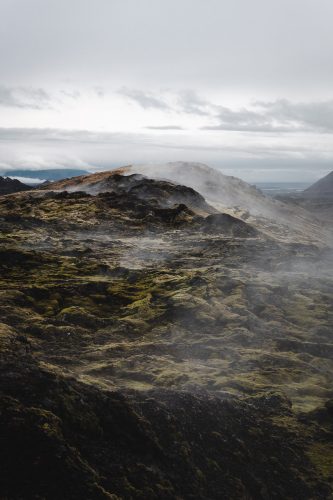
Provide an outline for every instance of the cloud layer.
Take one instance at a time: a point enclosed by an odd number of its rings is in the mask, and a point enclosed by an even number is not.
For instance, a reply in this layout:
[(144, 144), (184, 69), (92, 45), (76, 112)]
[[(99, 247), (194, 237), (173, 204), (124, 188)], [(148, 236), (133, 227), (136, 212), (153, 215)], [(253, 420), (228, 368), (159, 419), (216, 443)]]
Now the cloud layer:
[[(145, 109), (166, 110), (180, 115), (186, 114), (209, 118), (213, 124), (202, 126), (203, 130), (245, 131), (256, 132), (295, 132), (304, 131), (323, 133), (333, 133), (333, 99), (324, 101), (304, 102), (292, 102), (286, 99), (279, 99), (272, 101), (256, 101), (251, 103), (246, 107), (236, 109), (206, 100), (197, 95), (193, 90), (181, 91), (177, 94), (148, 94), (141, 90), (129, 89), (124, 89), (118, 92)], [(150, 128), (162, 129), (183, 128), (175, 126), (151, 126)]]
[(329, 133), (333, 132), (333, 100), (329, 100), (324, 102), (314, 102), (294, 103), (284, 99), (280, 99), (272, 102), (256, 102), (249, 108), (243, 108), (236, 111), (229, 108), (221, 106), (216, 108), (217, 112), (216, 116), (218, 123), (204, 128), (208, 130), (230, 130), (260, 132), (290, 132), (305, 131), (323, 133)]
[(51, 98), (45, 90), (41, 88), (11, 87), (13, 88), (0, 85), (0, 106), (6, 107), (21, 108), (34, 109), (36, 110), (48, 108), (50, 107)]
[[(245, 172), (254, 169), (252, 161), (265, 162), (265, 171), (278, 172), (277, 161), (290, 166), (290, 174), (297, 178), (301, 172), (301, 164), (321, 165), (332, 160), (333, 128), (333, 32), (332, 28), (333, 4), (331, 0), (281, 0), (275, 2), (264, 0), (206, 0), (139, 0), (77, 0), (49, 2), (42, 0), (2, 0), (0, 4), (0, 52), (1, 68), (0, 91), (0, 164), (9, 166), (50, 162), (50, 166), (82, 162), (98, 167), (137, 161), (198, 160), (226, 168), (234, 164)], [(262, 166), (256, 170), (261, 176)]]

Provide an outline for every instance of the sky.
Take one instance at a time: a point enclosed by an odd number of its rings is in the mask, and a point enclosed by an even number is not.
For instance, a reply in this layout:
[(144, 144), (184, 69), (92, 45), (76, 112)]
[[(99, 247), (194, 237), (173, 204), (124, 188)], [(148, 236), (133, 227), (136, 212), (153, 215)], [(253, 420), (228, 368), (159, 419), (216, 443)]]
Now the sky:
[(133, 163), (163, 163), (167, 161), (192, 161), (205, 163), (248, 181), (313, 181), (333, 170), (333, 0), (34, 0), (0, 0), (0, 173), (19, 168), (35, 169), (71, 167), (95, 171)]

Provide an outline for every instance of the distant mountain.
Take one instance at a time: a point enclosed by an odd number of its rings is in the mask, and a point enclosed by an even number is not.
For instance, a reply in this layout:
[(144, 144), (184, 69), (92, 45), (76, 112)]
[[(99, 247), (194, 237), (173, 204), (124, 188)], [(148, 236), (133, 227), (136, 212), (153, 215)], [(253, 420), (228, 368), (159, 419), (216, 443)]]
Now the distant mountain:
[(0, 176), (0, 195), (10, 194), (22, 191), (26, 191), (31, 189), (30, 187), (24, 184), (18, 180)]
[(19, 169), (6, 172), (5, 175), (9, 175), (12, 177), (22, 177), (34, 179), (40, 179), (52, 181), (55, 181), (76, 176), (85, 175), (89, 174), (89, 172), (85, 170), (73, 169), (46, 169), (36, 170), (20, 169)]
[(328, 198), (333, 199), (333, 170), (329, 174), (322, 178), (305, 190), (302, 194), (304, 197), (317, 198)]

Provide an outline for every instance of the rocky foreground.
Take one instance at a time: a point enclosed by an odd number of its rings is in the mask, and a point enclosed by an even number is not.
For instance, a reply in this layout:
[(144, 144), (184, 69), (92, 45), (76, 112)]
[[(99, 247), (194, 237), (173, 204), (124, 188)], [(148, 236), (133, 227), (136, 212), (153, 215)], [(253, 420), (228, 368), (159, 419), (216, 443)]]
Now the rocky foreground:
[(251, 214), (242, 218), (220, 211), (194, 189), (171, 182), (115, 172), (94, 180), (88, 187), (74, 183), (0, 197), (0, 309), (1, 313), (0, 380), (0, 453), (1, 459), (0, 490), (2, 498), (96, 498), (289, 499), (332, 498), (333, 477), (333, 442), (332, 251), (322, 242), (282, 238), (280, 233), (252, 223)]

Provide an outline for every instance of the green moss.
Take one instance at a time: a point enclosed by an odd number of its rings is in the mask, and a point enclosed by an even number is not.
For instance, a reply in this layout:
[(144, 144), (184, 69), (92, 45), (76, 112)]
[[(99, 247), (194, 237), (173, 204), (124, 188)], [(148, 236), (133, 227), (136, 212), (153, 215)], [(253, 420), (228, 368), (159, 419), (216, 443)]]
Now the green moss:
[(311, 461), (315, 466), (321, 475), (329, 482), (333, 483), (333, 445), (328, 443), (314, 443), (308, 450), (308, 455)]

